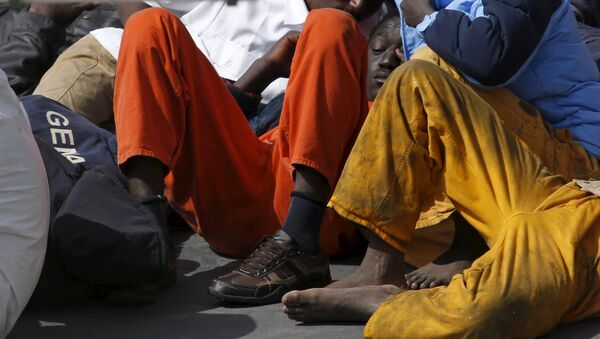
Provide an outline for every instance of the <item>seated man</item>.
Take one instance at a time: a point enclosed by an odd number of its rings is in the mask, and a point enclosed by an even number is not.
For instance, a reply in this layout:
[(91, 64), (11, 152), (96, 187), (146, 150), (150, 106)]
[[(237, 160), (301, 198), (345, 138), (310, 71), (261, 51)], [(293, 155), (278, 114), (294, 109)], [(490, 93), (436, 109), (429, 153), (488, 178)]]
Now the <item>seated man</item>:
[[(301, 31), (309, 10), (314, 8), (331, 7), (340, 8), (367, 22), (379, 19), (376, 15), (371, 15), (381, 7), (382, 0), (368, 1), (330, 0), (289, 0), (239, 1), (233, 5), (227, 0), (212, 0), (214, 1), (181, 2), (164, 1), (152, 2), (153, 5), (165, 7), (180, 17), (192, 36), (196, 45), (208, 59), (221, 77), (230, 81), (237, 81), (253, 62), (265, 54), (282, 35), (291, 30)], [(50, 98), (81, 114), (98, 125), (114, 133), (113, 100), (115, 73), (122, 33), (121, 29), (107, 28), (93, 31), (59, 56), (56, 62), (44, 76), (34, 93)], [(270, 84), (262, 93), (263, 101), (267, 102), (286, 89), (286, 79), (278, 79)], [(132, 12), (149, 7), (145, 4), (132, 2), (119, 4), (121, 17), (124, 23)]]
[[(417, 219), (431, 197), (448, 197), (461, 214), (487, 242), (491, 249), (461, 274), (455, 275), (447, 287), (400, 293), (384, 304), (371, 320), (366, 330), (367, 336), (463, 336), (468, 333), (486, 337), (502, 332), (512, 336), (532, 337), (544, 333), (560, 322), (570, 322), (600, 314), (598, 271), (598, 253), (600, 205), (596, 197), (581, 191), (558, 173), (573, 177), (599, 177), (597, 131), (599, 74), (584, 46), (577, 38), (576, 24), (567, 2), (556, 2), (548, 9), (547, 4), (523, 2), (512, 6), (502, 2), (489, 2), (473, 13), (486, 13), (485, 17), (471, 18), (457, 10), (433, 11), (426, 2), (408, 1), (402, 3), (407, 24), (427, 23), (418, 26), (429, 45), (457, 68), (473, 83), (491, 85), (507, 84), (516, 94), (535, 103), (543, 117), (559, 127), (568, 127), (570, 132), (545, 127), (536, 109), (506, 89), (482, 90), (467, 82), (461, 74), (424, 46), (414, 53), (414, 58), (429, 60), (409, 62), (395, 73), (379, 95), (351, 154), (330, 204), (342, 216), (373, 231), (364, 264), (344, 282), (349, 289), (329, 289), (290, 293), (283, 298), (284, 308), (291, 318), (303, 321), (335, 319), (366, 320), (386, 297), (405, 288), (405, 284), (397, 283), (397, 272), (402, 270), (403, 253)], [(517, 42), (526, 34), (536, 38), (527, 45)], [(512, 48), (525, 49), (530, 53), (511, 53)], [(467, 51), (479, 53), (479, 63)], [(544, 78), (532, 83), (534, 73)], [(400, 306), (411, 312), (398, 312)]]
[(25, 307), (35, 287), (41, 271), (45, 253), (50, 209), (48, 185), (45, 169), (25, 113), (15, 94), (9, 86), (7, 76), (0, 69), (0, 134), (1, 138), (0, 149), (2, 156), (0, 163), (0, 311), (0, 337), (5, 338)]
[[(446, 220), (439, 220), (437, 216), (438, 211), (434, 209), (432, 212), (421, 216), (405, 255), (405, 262), (412, 266), (421, 268), (410, 273), (407, 277), (407, 281), (412, 288), (419, 288), (420, 284), (441, 285), (449, 281), (454, 272), (467, 268), (472, 263), (473, 259), (481, 255), (486, 247), (485, 243), (459, 214), (454, 214)], [(403, 54), (402, 41), (400, 37), (400, 22), (397, 12), (385, 17), (374, 29), (369, 39), (367, 91), (371, 106), (383, 84), (393, 70), (406, 61)], [(344, 287), (344, 281), (332, 283), (329, 287)]]
[[(398, 248), (394, 260), (402, 261), (402, 250), (408, 242), (425, 198), (442, 190), (454, 203), (458, 210), (490, 245), (490, 249), (462, 274), (455, 276), (447, 287), (407, 291), (407, 285), (389, 285), (317, 289), (288, 293), (283, 297), (284, 310), (290, 318), (302, 321), (369, 321), (365, 330), (365, 337), (399, 337), (416, 338), (477, 336), (536, 337), (550, 330), (559, 323), (566, 323), (600, 315), (600, 249), (600, 198), (580, 189), (566, 178), (552, 174), (531, 149), (504, 126), (499, 114), (469, 88), (432, 63), (416, 60), (408, 63), (392, 74), (370, 113), (352, 152), (330, 203), (339, 214), (370, 230), (381, 239), (377, 245)], [(387, 137), (376, 139), (370, 138), (375, 133)]]
[[(402, 30), (405, 56), (426, 59), (441, 65), (446, 62), (422, 47), (427, 45), (457, 69), (446, 67), (450, 73), (475, 85), (474, 90), (502, 116), (504, 124), (530, 147), (553, 172), (569, 178), (587, 178), (597, 176), (599, 167), (597, 156), (600, 155), (600, 142), (595, 131), (600, 128), (600, 100), (596, 93), (600, 91), (600, 75), (586, 47), (580, 40), (575, 19), (568, 2), (556, 0), (550, 8), (525, 1), (510, 5), (505, 3), (453, 2), (451, 8), (434, 11), (427, 1), (408, 1), (402, 2), (405, 24)], [(395, 268), (386, 265), (375, 275), (368, 259), (341, 287), (397, 281)], [(453, 275), (460, 272), (462, 267), (449, 265), (444, 279), (428, 279), (427, 274), (413, 274), (408, 277), (412, 288), (434, 287), (440, 281), (447, 283)], [(448, 199), (441, 193), (425, 203), (424, 211), (430, 210)], [(550, 124), (557, 130), (549, 130), (546, 124)], [(489, 90), (504, 86), (504, 89)]]
[[(392, 13), (383, 18), (370, 35), (368, 47), (368, 57), (367, 92), (370, 107), (384, 83), (394, 69), (405, 61), (402, 49), (402, 41), (400, 37), (400, 20), (397, 13)], [(413, 239), (408, 246), (405, 261), (415, 267), (425, 266), (428, 270), (438, 266), (431, 261), (445, 252), (455, 253), (449, 247), (462, 245), (462, 241), (451, 242), (454, 233), (470, 232), (463, 227), (464, 222), (456, 216), (441, 223), (423, 223), (422, 227), (417, 227), (413, 235)], [(452, 265), (471, 265), (466, 260), (462, 261), (454, 257)], [(470, 245), (474, 245), (473, 237), (467, 237)], [(341, 282), (332, 284), (332, 286), (341, 284)], [(470, 250), (462, 252), (470, 254)], [(477, 245), (471, 247), (477, 250)], [(458, 237), (461, 241), (464, 237)], [(439, 277), (439, 275), (428, 275)]]
[[(123, 37), (115, 84), (115, 110), (119, 163), (129, 179), (131, 195), (151, 198), (164, 192), (171, 204), (217, 253), (242, 257), (254, 252), (239, 269), (213, 283), (209, 292), (221, 299), (251, 303), (278, 302), (286, 290), (327, 285), (330, 281), (327, 255), (318, 247), (321, 229), (333, 252), (344, 246), (344, 223), (324, 207), (367, 112), (366, 81), (366, 42), (354, 18), (345, 12), (329, 9), (311, 11), (297, 43), (291, 38), (288, 46), (257, 60), (253, 66), (263, 70), (261, 77), (244, 76), (235, 83), (242, 90), (258, 93), (275, 78), (290, 76), (279, 126), (257, 139), (241, 110), (209, 62), (196, 47), (186, 29), (174, 15), (163, 9), (148, 9), (129, 18)], [(294, 56), (290, 66), (288, 56), (291, 52)]]

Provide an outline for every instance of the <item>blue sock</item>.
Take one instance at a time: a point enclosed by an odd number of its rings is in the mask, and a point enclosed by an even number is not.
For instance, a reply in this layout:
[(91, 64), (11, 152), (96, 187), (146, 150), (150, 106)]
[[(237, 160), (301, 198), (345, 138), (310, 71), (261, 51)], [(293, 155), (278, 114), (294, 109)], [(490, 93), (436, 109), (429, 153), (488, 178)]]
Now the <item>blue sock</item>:
[(319, 237), (322, 221), (326, 207), (324, 203), (314, 200), (303, 195), (299, 195), (295, 192), (293, 192), (289, 211), (286, 219), (281, 229), (294, 239), (299, 248), (305, 252), (316, 255), (319, 251)]

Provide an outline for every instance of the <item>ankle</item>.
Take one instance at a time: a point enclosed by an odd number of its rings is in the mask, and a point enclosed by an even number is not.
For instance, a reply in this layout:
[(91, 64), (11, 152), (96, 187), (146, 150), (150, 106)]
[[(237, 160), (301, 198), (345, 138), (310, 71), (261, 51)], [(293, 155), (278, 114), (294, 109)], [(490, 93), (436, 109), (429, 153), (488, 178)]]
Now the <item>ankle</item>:
[(167, 167), (161, 163), (158, 159), (142, 156), (135, 156), (130, 159), (123, 165), (124, 171), (129, 180), (129, 191), (132, 196), (138, 197), (158, 195), (162, 195), (164, 191), (164, 178), (167, 172)]
[(157, 185), (152, 185), (143, 180), (139, 178), (133, 177), (135, 178), (129, 178), (128, 183), (129, 188), (129, 192), (132, 196), (137, 197), (149, 197), (158, 195), (162, 195), (163, 190), (155, 187)]
[(282, 231), (291, 237), (301, 250), (310, 254), (318, 254), (320, 242), (319, 243), (320, 227), (325, 211), (325, 207), (322, 203), (318, 203), (304, 196), (296, 194), (293, 192), (290, 207), (287, 218), (282, 226)]
[(161, 226), (165, 229), (165, 232), (167, 232), (166, 228), (167, 216), (167, 201), (166, 197), (158, 194), (150, 195), (136, 195), (132, 193), (133, 196), (152, 213)]

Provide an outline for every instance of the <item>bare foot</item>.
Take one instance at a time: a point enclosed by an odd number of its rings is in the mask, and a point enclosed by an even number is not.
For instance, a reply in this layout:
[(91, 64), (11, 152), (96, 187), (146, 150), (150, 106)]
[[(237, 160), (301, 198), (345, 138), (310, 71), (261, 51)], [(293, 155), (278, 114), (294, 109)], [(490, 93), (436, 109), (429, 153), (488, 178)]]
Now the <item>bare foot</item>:
[(348, 288), (366, 286), (376, 286), (389, 284), (404, 288), (406, 284), (404, 273), (404, 255), (375, 235), (371, 234), (369, 238), (369, 245), (363, 261), (356, 271), (346, 277), (327, 286), (329, 288)]
[(366, 322), (386, 298), (395, 293), (403, 290), (393, 285), (384, 285), (382, 286), (369, 286), (350, 288), (317, 288), (300, 291), (293, 291), (286, 294), (282, 297), (283, 310), (290, 319), (302, 322), (320, 322), (335, 321)]
[(414, 290), (418, 289), (422, 289), (448, 285), (453, 275), (460, 273), (472, 265), (474, 258), (459, 260), (461, 253), (455, 253), (450, 250), (441, 255), (432, 262), (410, 273), (406, 274), (406, 282), (409, 288)]
[(434, 287), (448, 285), (453, 276), (460, 273), (471, 266), (474, 260), (480, 256), (487, 250), (487, 246), (481, 237), (459, 214), (455, 214), (454, 219), (456, 229), (454, 239), (450, 249), (441, 255), (432, 262), (410, 273), (406, 274), (406, 282), (409, 288), (416, 289), (432, 288)]

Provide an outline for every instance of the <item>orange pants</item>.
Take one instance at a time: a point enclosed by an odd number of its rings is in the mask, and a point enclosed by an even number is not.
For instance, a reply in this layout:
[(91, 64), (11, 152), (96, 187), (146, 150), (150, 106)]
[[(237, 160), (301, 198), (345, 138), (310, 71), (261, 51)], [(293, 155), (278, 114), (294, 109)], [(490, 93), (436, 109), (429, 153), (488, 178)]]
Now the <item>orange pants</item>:
[[(333, 190), (336, 184), (344, 163), (367, 113), (366, 84), (366, 43), (355, 20), (347, 13), (331, 9), (311, 11), (297, 45), (279, 127), (258, 138), (253, 133), (244, 115), (205, 56), (198, 50), (183, 24), (173, 14), (161, 9), (147, 9), (129, 18), (123, 37), (116, 73), (114, 101), (119, 163), (124, 164), (129, 158), (142, 155), (158, 159), (170, 169), (165, 181), (165, 193), (171, 204), (208, 243), (216, 252), (232, 256), (246, 256), (263, 237), (278, 230), (286, 217), (294, 184), (292, 173), (296, 164), (312, 167), (324, 176)], [(322, 244), (330, 254), (341, 254), (356, 244), (355, 230), (329, 209), (323, 221), (321, 234)]]

